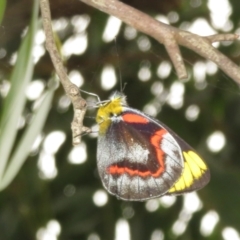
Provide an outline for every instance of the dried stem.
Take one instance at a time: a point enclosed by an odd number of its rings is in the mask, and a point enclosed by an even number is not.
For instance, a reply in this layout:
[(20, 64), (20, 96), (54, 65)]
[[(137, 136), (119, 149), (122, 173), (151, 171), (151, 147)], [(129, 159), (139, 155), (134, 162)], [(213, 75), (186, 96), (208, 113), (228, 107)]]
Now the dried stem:
[(79, 144), (81, 140), (81, 134), (86, 132), (90, 132), (90, 130), (83, 126), (83, 120), (86, 110), (87, 105), (85, 100), (81, 97), (80, 92), (78, 87), (69, 80), (60, 55), (58, 51), (56, 46), (52, 29), (50, 9), (48, 0), (40, 0), (40, 6), (41, 10), (43, 27), (45, 32), (46, 38), (46, 47), (49, 53), (55, 68), (57, 74), (62, 84), (67, 95), (71, 100), (73, 106), (74, 114), (73, 120), (71, 124), (72, 133), (73, 139), (73, 145)]
[(154, 38), (165, 46), (177, 72), (179, 78), (183, 79), (187, 77), (187, 72), (178, 45), (184, 46), (194, 51), (205, 58), (215, 62), (225, 73), (239, 84), (240, 84), (240, 68), (228, 58), (212, 46), (212, 43), (218, 41), (232, 41), (237, 39), (240, 37), (235, 34), (220, 34), (204, 37), (181, 30), (160, 22), (149, 16), (117, 0), (79, 0), (81, 1), (111, 15), (115, 16), (136, 29)]

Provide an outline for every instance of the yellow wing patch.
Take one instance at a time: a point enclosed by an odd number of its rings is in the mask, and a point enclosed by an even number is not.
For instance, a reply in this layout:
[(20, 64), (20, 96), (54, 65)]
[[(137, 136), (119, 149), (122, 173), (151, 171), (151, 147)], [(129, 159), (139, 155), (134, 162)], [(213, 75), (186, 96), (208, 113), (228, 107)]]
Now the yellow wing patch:
[(189, 151), (185, 151), (183, 152), (184, 160), (184, 168), (181, 176), (168, 192), (168, 194), (179, 194), (192, 191), (197, 190), (203, 187), (209, 182), (210, 178), (210, 174), (208, 169), (206, 165), (202, 159), (194, 152), (191, 150)]

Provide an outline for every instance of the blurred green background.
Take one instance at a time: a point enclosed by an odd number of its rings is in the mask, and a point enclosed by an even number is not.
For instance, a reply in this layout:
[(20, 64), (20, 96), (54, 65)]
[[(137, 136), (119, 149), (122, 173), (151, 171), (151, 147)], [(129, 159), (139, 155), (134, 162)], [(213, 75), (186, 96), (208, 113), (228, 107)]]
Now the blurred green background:
[[(185, 48), (181, 49), (189, 75), (188, 80), (182, 81), (178, 80), (164, 47), (154, 40), (99, 11), (76, 0), (50, 0), (54, 29), (57, 34), (70, 78), (84, 90), (98, 94), (101, 99), (107, 99), (112, 91), (120, 89), (121, 79), (129, 105), (155, 116), (170, 127), (196, 150), (208, 164), (211, 172), (211, 181), (205, 188), (196, 193), (175, 197), (166, 197), (145, 202), (123, 202), (105, 192), (98, 176), (96, 164), (96, 135), (91, 134), (83, 137), (81, 146), (72, 148), (70, 124), (73, 116), (72, 108), (61, 87), (57, 85), (52, 64), (44, 46), (45, 40), (38, 17), (37, 1), (23, 0), (0, 0), (0, 22), (3, 15), (0, 27), (0, 105), (1, 109), (0, 148), (0, 181), (0, 240), (33, 240), (75, 240), (80, 239), (97, 240), (123, 239), (127, 240), (200, 239), (240, 239), (240, 107), (239, 86), (210, 62)], [(145, 1), (125, 0), (126, 3), (160, 20), (166, 21), (176, 27), (196, 32), (201, 35), (220, 33), (240, 33), (240, 2), (236, 0), (179, 0), (163, 1), (151, 0)], [(218, 43), (216, 47), (238, 65), (240, 58), (240, 41)], [(85, 125), (95, 129), (95, 110), (90, 108), (85, 119)], [(88, 101), (89, 105), (93, 107), (95, 99), (83, 94)]]

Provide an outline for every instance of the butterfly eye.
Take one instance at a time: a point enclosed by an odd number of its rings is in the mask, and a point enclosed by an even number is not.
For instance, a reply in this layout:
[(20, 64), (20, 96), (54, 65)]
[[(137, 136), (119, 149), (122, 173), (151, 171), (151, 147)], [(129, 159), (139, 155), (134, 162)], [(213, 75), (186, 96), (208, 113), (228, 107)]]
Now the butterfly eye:
[(109, 116), (110, 118), (118, 116), (116, 114), (112, 113), (110, 113)]

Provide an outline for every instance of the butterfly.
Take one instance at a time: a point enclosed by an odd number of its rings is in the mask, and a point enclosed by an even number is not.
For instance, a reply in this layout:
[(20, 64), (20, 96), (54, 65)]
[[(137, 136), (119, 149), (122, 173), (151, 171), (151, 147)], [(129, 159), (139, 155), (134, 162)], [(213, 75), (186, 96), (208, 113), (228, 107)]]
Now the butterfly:
[(116, 92), (111, 95), (110, 100), (100, 102), (96, 117), (96, 121), (99, 126), (99, 130), (97, 150), (97, 161), (98, 171), (104, 187), (111, 194), (122, 200), (133, 201), (142, 201), (167, 195), (177, 195), (197, 190), (205, 186), (210, 181), (210, 172), (206, 164), (196, 152), (184, 141), (166, 125), (154, 118), (136, 109), (129, 107), (126, 101), (126, 96), (120, 92)]

